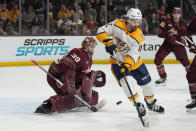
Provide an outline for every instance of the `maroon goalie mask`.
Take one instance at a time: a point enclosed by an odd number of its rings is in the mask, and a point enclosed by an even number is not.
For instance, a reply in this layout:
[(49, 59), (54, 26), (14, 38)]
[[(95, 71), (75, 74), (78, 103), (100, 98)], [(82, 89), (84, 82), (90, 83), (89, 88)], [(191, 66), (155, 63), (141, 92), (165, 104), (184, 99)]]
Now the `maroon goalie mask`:
[(86, 52), (88, 52), (86, 53), (90, 56), (88, 57), (92, 57), (92, 56), (94, 52), (94, 48), (96, 47), (97, 43), (97, 41), (92, 37), (87, 37), (83, 40), (82, 45), (82, 47), (81, 48)]

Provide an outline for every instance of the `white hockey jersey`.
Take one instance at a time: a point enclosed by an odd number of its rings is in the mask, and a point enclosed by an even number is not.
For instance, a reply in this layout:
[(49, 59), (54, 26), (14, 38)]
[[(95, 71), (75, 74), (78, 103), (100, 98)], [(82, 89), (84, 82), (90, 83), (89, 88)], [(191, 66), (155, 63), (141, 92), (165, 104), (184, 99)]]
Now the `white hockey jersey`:
[[(126, 23), (125, 21), (120, 19), (118, 19), (114, 20), (114, 21), (103, 26), (98, 29), (96, 37), (99, 41), (107, 46), (107, 43), (103, 40), (112, 39), (114, 40), (114, 44), (116, 44), (117, 48), (118, 48), (121, 55), (124, 63), (128, 63), (132, 65), (132, 70), (136, 69), (140, 66), (142, 65), (142, 60), (140, 56), (140, 52), (142, 48), (142, 46), (141, 46), (144, 42), (145, 38), (141, 30), (138, 28), (133, 32), (131, 32), (131, 33), (127, 31)], [(111, 64), (116, 64), (116, 60), (111, 55), (110, 60)]]

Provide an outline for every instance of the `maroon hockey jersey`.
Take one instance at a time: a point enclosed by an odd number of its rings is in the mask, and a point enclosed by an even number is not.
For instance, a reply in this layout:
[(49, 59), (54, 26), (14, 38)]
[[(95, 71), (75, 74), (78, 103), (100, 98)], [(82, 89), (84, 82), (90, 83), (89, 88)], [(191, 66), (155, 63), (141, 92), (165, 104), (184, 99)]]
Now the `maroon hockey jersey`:
[(64, 73), (68, 70), (75, 70), (73, 71), (78, 72), (89, 73), (90, 70), (92, 65), (92, 58), (90, 58), (84, 50), (80, 48), (76, 48), (72, 49), (67, 55), (65, 55), (62, 59), (54, 61), (51, 65), (51, 71), (54, 73), (59, 73), (63, 74)]
[(174, 21), (170, 18), (166, 18), (165, 21), (163, 21), (160, 25), (159, 29), (158, 36), (162, 38), (165, 38), (165, 42), (168, 43), (174, 43), (176, 40), (180, 42), (185, 42), (182, 39), (182, 37), (187, 35), (187, 22), (185, 20), (179, 19), (181, 20), (177, 23), (173, 22)]

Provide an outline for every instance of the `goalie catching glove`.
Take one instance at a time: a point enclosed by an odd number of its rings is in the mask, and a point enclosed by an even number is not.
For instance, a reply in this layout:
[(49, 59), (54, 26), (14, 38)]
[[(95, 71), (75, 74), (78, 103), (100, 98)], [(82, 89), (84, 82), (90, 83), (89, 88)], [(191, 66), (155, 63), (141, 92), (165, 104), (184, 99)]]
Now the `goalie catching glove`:
[(97, 72), (96, 78), (94, 82), (94, 86), (97, 87), (101, 87), (105, 85), (106, 81), (106, 77), (105, 73), (99, 70)]
[(90, 74), (90, 78), (94, 87), (101, 87), (105, 85), (106, 81), (106, 76), (104, 72), (99, 70), (98, 71), (94, 71), (92, 70)]

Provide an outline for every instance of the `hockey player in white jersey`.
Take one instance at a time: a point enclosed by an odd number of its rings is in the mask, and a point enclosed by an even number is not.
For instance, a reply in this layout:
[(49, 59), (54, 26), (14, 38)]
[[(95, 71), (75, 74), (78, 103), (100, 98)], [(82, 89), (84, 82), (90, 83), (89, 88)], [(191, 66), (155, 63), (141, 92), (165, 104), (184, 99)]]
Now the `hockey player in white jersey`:
[[(146, 103), (148, 109), (156, 112), (163, 113), (165, 108), (156, 104), (156, 100), (154, 97), (154, 91), (152, 86), (151, 79), (150, 75), (145, 65), (142, 61), (140, 54), (145, 38), (142, 32), (138, 27), (142, 18), (141, 10), (132, 8), (127, 11), (126, 19), (117, 19), (101, 27), (99, 27), (97, 32), (96, 37), (99, 41), (105, 45), (106, 52), (110, 54), (111, 69), (114, 76), (117, 80), (122, 88), (123, 88), (126, 95), (131, 102), (134, 98), (136, 103), (137, 104), (133, 106), (139, 107), (139, 115), (143, 116), (147, 114), (144, 106), (141, 101), (140, 101), (134, 85), (132, 84), (132, 80), (136, 80), (137, 84), (143, 89), (144, 100)], [(127, 79), (129, 85), (131, 89), (131, 92), (127, 84), (125, 83)], [(131, 94), (132, 93), (134, 97), (132, 97)], [(126, 80), (124, 79), (124, 75)], [(119, 66), (118, 61), (120, 64)]]

